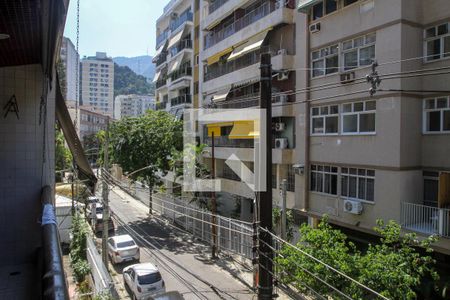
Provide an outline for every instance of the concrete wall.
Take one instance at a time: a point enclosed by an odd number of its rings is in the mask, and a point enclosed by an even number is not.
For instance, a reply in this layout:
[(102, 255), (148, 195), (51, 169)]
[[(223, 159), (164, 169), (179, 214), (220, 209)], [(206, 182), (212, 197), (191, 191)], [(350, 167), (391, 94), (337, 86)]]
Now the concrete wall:
[(46, 121), (47, 128), (44, 132), (45, 122), (39, 123), (40, 107), (40, 99), (43, 88), (43, 77), (41, 65), (27, 65), (25, 66), (0, 68), (0, 101), (2, 108), (8, 101), (12, 95), (16, 95), (19, 111), (19, 120), (11, 111), (5, 119), (3, 110), (0, 119), (0, 164), (2, 168), (0, 174), (0, 235), (2, 239), (2, 246), (0, 258), (0, 265), (19, 264), (33, 261), (36, 249), (40, 245), (41, 235), (40, 218), (41, 212), (40, 195), (42, 186), (49, 185), (54, 186), (54, 144), (55, 106), (54, 89), (48, 93)]

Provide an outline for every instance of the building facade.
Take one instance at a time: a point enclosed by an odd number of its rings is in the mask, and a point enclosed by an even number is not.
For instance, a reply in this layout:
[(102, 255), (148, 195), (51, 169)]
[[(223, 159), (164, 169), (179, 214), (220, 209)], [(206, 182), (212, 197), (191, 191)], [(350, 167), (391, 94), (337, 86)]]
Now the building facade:
[(108, 116), (113, 117), (114, 93), (114, 61), (103, 52), (97, 52), (96, 56), (86, 57), (82, 59), (80, 72), (81, 76), (81, 89), (80, 94), (81, 96), (80, 101), (82, 105), (91, 107), (95, 111)]
[(63, 37), (61, 46), (60, 55), (60, 60), (63, 64), (65, 72), (66, 78), (66, 90), (65, 99), (70, 105), (74, 104), (77, 100), (78, 95), (77, 92), (78, 87), (77, 84), (77, 67), (79, 63), (80, 59), (79, 55), (74, 46), (72, 42), (69, 38)]
[[(76, 125), (76, 129), (80, 140), (83, 141), (86, 136), (89, 136), (97, 133), (101, 130), (106, 130), (107, 122), (109, 116), (96, 112), (93, 108), (89, 106), (85, 106), (81, 105), (78, 109), (78, 116)], [(75, 116), (76, 110), (75, 106), (67, 106), (72, 120), (75, 120)]]
[[(391, 0), (328, 0), (323, 1), (299, 1), (299, 12), (296, 16), (297, 45), (296, 67), (309, 71), (298, 73), (296, 84), (297, 90), (295, 112), (298, 116), (295, 161), (303, 166), (304, 174), (295, 178), (297, 190), (294, 208), (308, 216), (313, 221), (324, 214), (328, 214), (332, 222), (356, 230), (371, 232), (377, 219), (396, 220), (407, 230), (442, 236), (436, 248), (448, 253), (450, 249), (450, 106), (447, 84), (450, 74), (438, 71), (449, 67), (450, 37), (450, 5), (449, 1)], [(366, 75), (372, 74), (372, 61), (377, 61), (376, 70), (382, 81), (373, 95), (368, 91), (373, 86), (367, 83)]]
[(155, 110), (155, 97), (150, 95), (120, 95), (116, 96), (114, 106), (114, 119), (119, 120), (124, 117), (137, 117), (143, 115), (148, 110)]
[(195, 0), (172, 0), (165, 6), (163, 14), (156, 22), (156, 53), (152, 61), (156, 64), (156, 71), (154, 79), (156, 86), (156, 108), (165, 110), (181, 118), (185, 107), (192, 107), (194, 84), (193, 78), (194, 56), (194, 37), (196, 33), (194, 21), (194, 11), (199, 2)]

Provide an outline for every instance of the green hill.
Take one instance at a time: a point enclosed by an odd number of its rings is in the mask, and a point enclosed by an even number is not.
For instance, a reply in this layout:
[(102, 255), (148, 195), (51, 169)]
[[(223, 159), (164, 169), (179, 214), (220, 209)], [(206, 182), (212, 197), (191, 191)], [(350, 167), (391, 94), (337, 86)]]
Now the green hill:
[(127, 66), (120, 66), (114, 63), (114, 92), (115, 96), (119, 95), (132, 94), (138, 94), (142, 95), (153, 94), (155, 89), (153, 83), (149, 83), (145, 77), (141, 75), (138, 75), (134, 72)]

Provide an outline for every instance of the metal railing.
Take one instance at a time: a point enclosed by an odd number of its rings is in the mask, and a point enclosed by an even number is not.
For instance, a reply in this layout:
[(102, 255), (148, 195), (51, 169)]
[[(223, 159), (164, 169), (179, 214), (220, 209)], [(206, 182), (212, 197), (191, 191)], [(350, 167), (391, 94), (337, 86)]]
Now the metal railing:
[(184, 94), (186, 95), (181, 95), (174, 98), (171, 98), (171, 105), (172, 107), (178, 105), (188, 103), (186, 104), (190, 104), (192, 102), (191, 99), (191, 95), (189, 94)]
[(171, 31), (175, 31), (177, 29), (183, 24), (188, 21), (193, 21), (193, 13), (189, 11), (189, 12), (184, 13), (171, 23), (170, 26)]
[(46, 186), (42, 189), (41, 198), (41, 202), (43, 207), (42, 214), (42, 219), (43, 255), (42, 293), (44, 299), (64, 300), (69, 299), (69, 297), (64, 270), (57, 224), (54, 206), (52, 200), (52, 190), (50, 186)]
[(205, 49), (209, 48), (218, 43), (226, 38), (268, 15), (282, 6), (278, 6), (273, 2), (268, 1), (251, 11), (246, 14), (242, 17), (236, 20), (231, 24), (227, 26), (216, 32), (212, 32), (205, 37)]
[(166, 85), (167, 84), (167, 80), (165, 79), (160, 80), (156, 81), (156, 84), (155, 85), (157, 89), (162, 87)]
[(211, 2), (209, 6), (209, 14), (213, 13), (215, 11), (229, 1), (230, 0), (216, 0)]
[(157, 67), (164, 63), (165, 61), (166, 63), (167, 57), (167, 52), (162, 52), (164, 53), (161, 53), (156, 62), (157, 63), (155, 63)]
[(169, 34), (169, 30), (167, 30), (161, 33), (161, 34), (157, 36), (156, 41), (156, 47), (159, 47), (162, 42), (168, 38)]
[(433, 234), (448, 238), (450, 238), (450, 209), (446, 208), (438, 208), (419, 204), (403, 202), (401, 204), (401, 225), (406, 229), (426, 234)]
[[(215, 147), (223, 147), (242, 148), (254, 148), (254, 140), (252, 139), (231, 139), (227, 136), (222, 136), (218, 137), (214, 137)], [(205, 144), (211, 147), (212, 145), (212, 138), (207, 136), (204, 140)]]
[(180, 52), (185, 49), (192, 49), (192, 40), (188, 39), (183, 39), (185, 40), (181, 40), (176, 46), (170, 48), (169, 50), (172, 57), (179, 53)]
[(108, 271), (107, 267), (103, 264), (102, 258), (97, 249), (93, 240), (89, 236), (86, 240), (86, 256), (90, 266), (91, 266), (91, 273), (94, 285), (94, 295), (108, 294), (115, 295), (117, 294), (114, 287), (114, 283)]
[(182, 77), (188, 76), (192, 76), (192, 68), (189, 66), (182, 66), (181, 68), (173, 72), (169, 75), (172, 82)]

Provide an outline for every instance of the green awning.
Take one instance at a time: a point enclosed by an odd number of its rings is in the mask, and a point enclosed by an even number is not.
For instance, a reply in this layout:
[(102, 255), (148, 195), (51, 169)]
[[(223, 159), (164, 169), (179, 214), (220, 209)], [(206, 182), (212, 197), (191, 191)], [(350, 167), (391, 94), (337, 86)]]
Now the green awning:
[(307, 13), (310, 7), (318, 3), (324, 1), (322, 0), (300, 0), (297, 9), (298, 11), (303, 13)]

